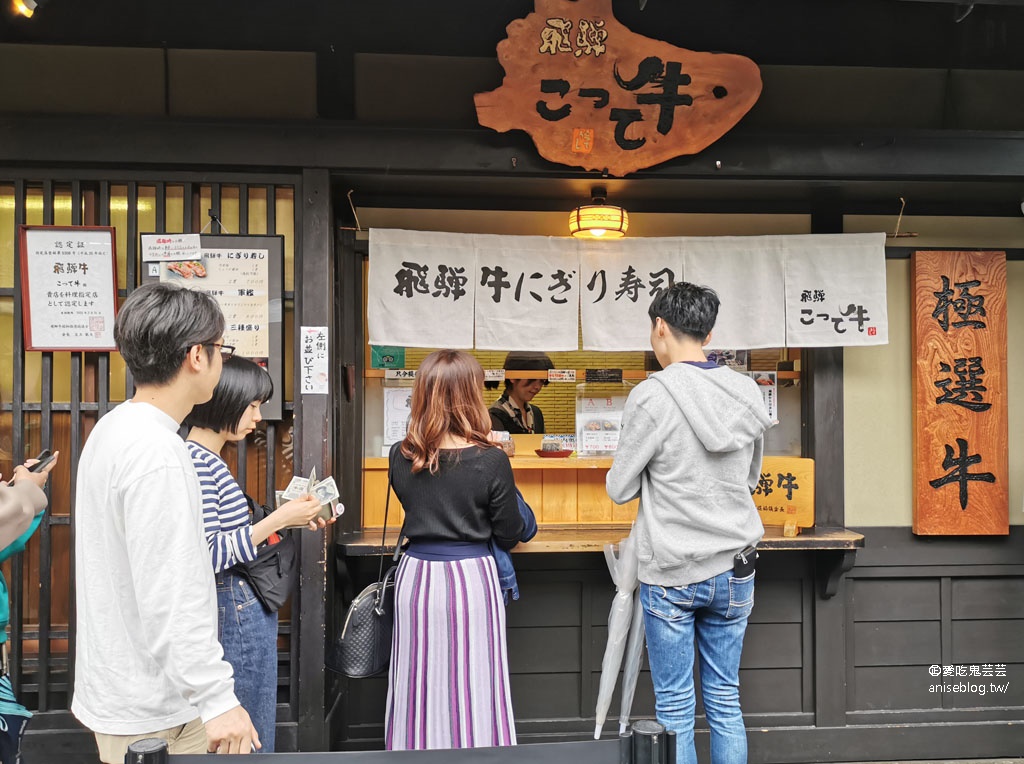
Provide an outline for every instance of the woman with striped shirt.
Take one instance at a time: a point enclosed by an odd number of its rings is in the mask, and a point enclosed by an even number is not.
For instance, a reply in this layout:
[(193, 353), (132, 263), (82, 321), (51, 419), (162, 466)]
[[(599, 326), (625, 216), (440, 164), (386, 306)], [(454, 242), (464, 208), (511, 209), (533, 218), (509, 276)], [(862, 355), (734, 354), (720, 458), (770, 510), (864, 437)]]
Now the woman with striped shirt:
[(262, 743), (261, 753), (274, 751), (277, 695), (277, 614), (266, 610), (246, 580), (232, 567), (255, 559), (257, 547), (284, 528), (306, 526), (313, 530), (325, 527), (325, 520), (316, 517), (321, 503), (309, 495), (287, 502), (256, 524), (252, 525), (247, 498), (219, 454), (227, 442), (243, 441), (261, 420), (260, 406), (270, 398), (273, 388), (269, 374), (257, 364), (238, 356), (224, 360), (222, 375), (210, 401), (195, 407), (184, 422), (191, 427), (186, 443), (201, 484), (204, 528), (216, 578), (219, 613), (218, 635), (226, 658), (234, 670), (236, 696), (251, 718)]
[(492, 538), (500, 548), (509, 549), (519, 542), (525, 526), (519, 512), (510, 461), (502, 449), (489, 441), (490, 419), (482, 398), (483, 372), (479, 363), (464, 351), (442, 350), (429, 354), (420, 365), (411, 399), (411, 414), (407, 437), (390, 451), (391, 484), (405, 511), (404, 534), (410, 542), (400, 563), (395, 586), (395, 616), (387, 702), (385, 741), (388, 750), (457, 748), (514, 745), (516, 741), (507, 660), (505, 609), (494, 558), (487, 547)]

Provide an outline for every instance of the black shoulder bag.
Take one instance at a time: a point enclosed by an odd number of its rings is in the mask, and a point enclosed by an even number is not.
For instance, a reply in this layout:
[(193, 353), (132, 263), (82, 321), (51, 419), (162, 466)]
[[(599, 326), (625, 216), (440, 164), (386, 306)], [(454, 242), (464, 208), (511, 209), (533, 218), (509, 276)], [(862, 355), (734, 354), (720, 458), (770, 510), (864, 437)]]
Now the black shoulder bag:
[[(276, 612), (284, 605), (293, 590), (297, 565), (297, 552), (295, 539), (291, 530), (282, 530), (279, 534), (280, 540), (275, 543), (267, 543), (258, 547), (255, 559), (250, 562), (242, 562), (231, 568), (248, 581), (257, 597), (268, 611)], [(250, 497), (246, 495), (252, 515), (252, 525), (262, 521), (270, 512), (267, 507), (257, 503)]]
[[(393, 565), (384, 573), (385, 540), (392, 482), (389, 463), (388, 484), (381, 547), (381, 558), (377, 582), (369, 585), (356, 596), (347, 610), (341, 631), (328, 651), (325, 661), (327, 668), (351, 678), (362, 678), (371, 677), (386, 671), (390, 663), (394, 617), (394, 594), (397, 565)], [(396, 563), (401, 553), (401, 536), (400, 532), (392, 560)]]

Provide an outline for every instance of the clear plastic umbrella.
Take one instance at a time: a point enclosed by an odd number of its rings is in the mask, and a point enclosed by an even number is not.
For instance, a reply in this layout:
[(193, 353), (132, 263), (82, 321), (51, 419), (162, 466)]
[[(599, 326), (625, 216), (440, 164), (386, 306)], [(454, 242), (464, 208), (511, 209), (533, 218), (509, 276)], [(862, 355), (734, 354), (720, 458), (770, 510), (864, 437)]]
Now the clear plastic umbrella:
[(628, 729), (632, 705), (643, 655), (645, 643), (644, 614), (639, 588), (634, 595), (634, 606), (625, 653), (622, 675), (621, 701), (619, 723), (619, 733), (623, 733)]
[(633, 539), (628, 537), (621, 540), (617, 546), (610, 544), (605, 545), (604, 553), (616, 590), (609, 614), (607, 643), (604, 654), (596, 708), (595, 739), (599, 739), (606, 719), (625, 650), (634, 610), (633, 594), (637, 584), (637, 557)]

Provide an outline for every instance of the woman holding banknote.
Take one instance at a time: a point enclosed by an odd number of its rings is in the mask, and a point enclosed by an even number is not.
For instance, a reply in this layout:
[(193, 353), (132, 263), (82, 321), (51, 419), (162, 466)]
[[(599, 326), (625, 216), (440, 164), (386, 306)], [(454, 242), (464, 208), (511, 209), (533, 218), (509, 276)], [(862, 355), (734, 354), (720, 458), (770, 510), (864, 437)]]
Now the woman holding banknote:
[(263, 744), (260, 752), (274, 752), (277, 693), (277, 613), (267, 611), (243, 576), (233, 570), (236, 565), (254, 560), (259, 546), (276, 541), (277, 532), (290, 527), (324, 528), (327, 523), (317, 516), (321, 502), (309, 494), (287, 502), (258, 523), (252, 524), (247, 497), (219, 454), (227, 442), (243, 441), (262, 419), (260, 407), (274, 392), (269, 373), (250, 360), (233, 356), (224, 361), (222, 374), (210, 401), (195, 407), (184, 422), (191, 428), (186, 442), (201, 484), (204, 527), (216, 579), (219, 614), (219, 638), (227, 661), (233, 666), (237, 699), (249, 714)]

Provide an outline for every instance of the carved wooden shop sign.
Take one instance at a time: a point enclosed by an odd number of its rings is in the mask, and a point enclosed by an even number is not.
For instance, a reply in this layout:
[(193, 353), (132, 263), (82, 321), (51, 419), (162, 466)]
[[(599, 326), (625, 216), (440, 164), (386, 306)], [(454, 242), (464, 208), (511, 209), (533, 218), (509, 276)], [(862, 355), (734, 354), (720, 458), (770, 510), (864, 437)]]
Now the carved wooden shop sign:
[(499, 89), (474, 95), (479, 123), (500, 132), (521, 128), (531, 136), (540, 154), (551, 161), (620, 176), (684, 155), (698, 153), (725, 134), (748, 112), (759, 96), (762, 86), (758, 65), (744, 56), (692, 51), (638, 35), (621, 25), (612, 15), (611, 0), (536, 0), (534, 13), (507, 25), (508, 37), (497, 45), (498, 58), (506, 74)]

